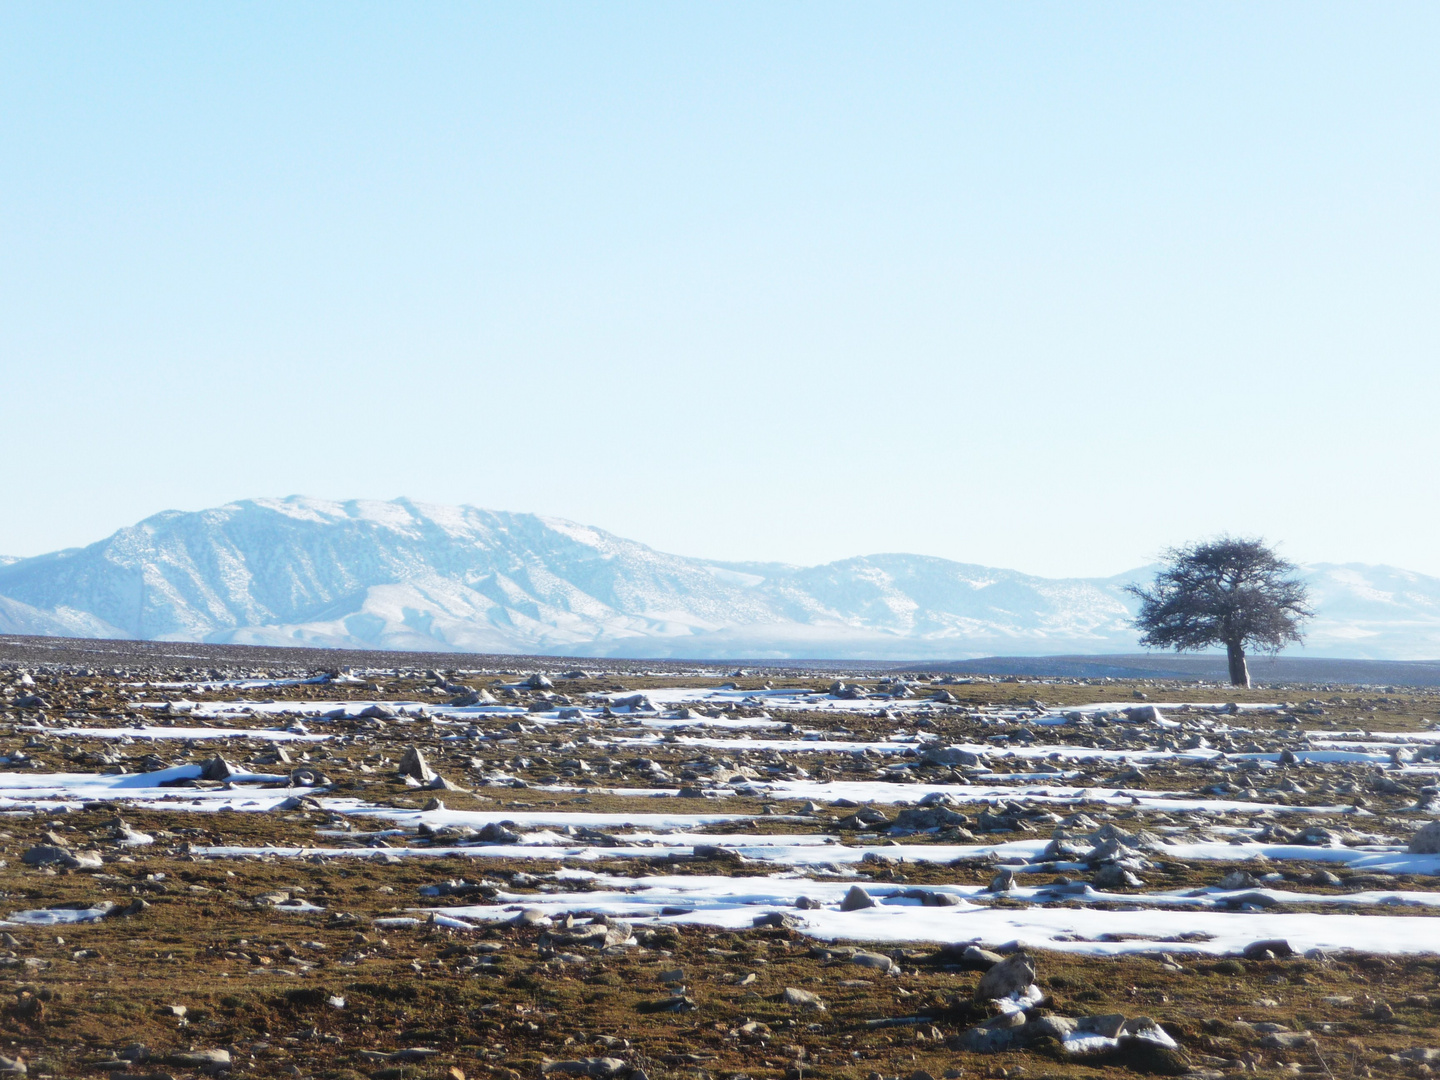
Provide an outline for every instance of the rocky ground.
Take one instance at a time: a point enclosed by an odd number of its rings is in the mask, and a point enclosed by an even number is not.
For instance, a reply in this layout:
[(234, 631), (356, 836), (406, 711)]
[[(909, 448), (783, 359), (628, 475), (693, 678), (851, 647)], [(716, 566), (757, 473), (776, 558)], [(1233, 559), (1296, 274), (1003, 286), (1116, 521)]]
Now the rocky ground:
[(0, 955), (13, 980), (0, 1017), (0, 1072), (133, 1078), (238, 1074), (393, 1080), (495, 1076), (888, 1078), (1180, 1074), (1426, 1075), (1440, 1063), (1440, 760), (1440, 694), (1394, 687), (1295, 686), (1244, 692), (1202, 683), (976, 680), (914, 672), (689, 669), (672, 665), (315, 668), (325, 654), (265, 655), (184, 645), (187, 654), (12, 655), (0, 672)]

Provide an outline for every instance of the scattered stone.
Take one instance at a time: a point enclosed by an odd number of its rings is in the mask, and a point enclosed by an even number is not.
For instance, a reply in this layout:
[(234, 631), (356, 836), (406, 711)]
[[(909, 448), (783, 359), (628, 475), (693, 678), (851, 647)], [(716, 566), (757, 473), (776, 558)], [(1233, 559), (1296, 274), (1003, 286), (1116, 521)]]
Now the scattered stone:
[(412, 745), (406, 751), (401, 760), (398, 770), (398, 775), (402, 777), (408, 777), (422, 784), (428, 784), (436, 780), (437, 776), (427, 763), (425, 757), (419, 749)]
[[(797, 928), (804, 924), (801, 920), (782, 912), (771, 912), (755, 916), (752, 921), (753, 927), (777, 927), (790, 929)], [(801, 906), (797, 902), (797, 907)]]
[(519, 833), (508, 827), (508, 823), (489, 822), (478, 832), (477, 840), (486, 843), (514, 844), (520, 842), (521, 837)]
[(858, 885), (852, 885), (847, 892), (841, 903), (840, 910), (849, 912), (876, 906), (876, 902), (865, 889)]
[(1425, 854), (1429, 855), (1440, 854), (1440, 820), (1429, 822), (1413, 835), (1407, 849), (1410, 854)]
[(1003, 999), (1023, 992), (1033, 985), (1036, 975), (1036, 967), (1031, 957), (1026, 952), (1017, 952), (1005, 958), (989, 969), (977, 984), (974, 994), (976, 1000)]
[(69, 869), (101, 869), (104, 864), (102, 856), (97, 852), (87, 851), (73, 852), (66, 847), (55, 844), (34, 845), (22, 854), (21, 861), (27, 865), (43, 867), (48, 866), (59, 866)]
[(857, 951), (851, 956), (851, 962), (866, 967), (876, 969), (882, 972), (890, 972), (895, 966), (894, 961), (889, 957), (875, 952)]
[(67, 862), (74, 858), (67, 848), (51, 844), (42, 844), (30, 847), (21, 855), (21, 861), (27, 865), (40, 866)]
[(1005, 867), (996, 874), (987, 887), (989, 892), (1003, 892), (1013, 890), (1015, 886), (1015, 873), (1011, 870)]
[(1109, 890), (1124, 888), (1143, 888), (1145, 883), (1129, 870), (1117, 863), (1111, 863), (1101, 868), (1094, 876), (1093, 882), (1096, 887)]
[(614, 1076), (626, 1067), (626, 1063), (621, 1059), (610, 1057), (589, 1058), (559, 1061), (549, 1061), (542, 1064), (541, 1072), (546, 1075), (558, 1073), (566, 1075), (605, 1078)]
[(1309, 1032), (1277, 1031), (1266, 1034), (1261, 1041), (1262, 1046), (1284, 1049), (1295, 1049), (1307, 1047), (1314, 1045), (1316, 1040)]
[(780, 996), (780, 1000), (783, 1004), (795, 1007), (822, 1010), (826, 1007), (819, 996), (806, 990), (791, 987), (785, 989)]
[(1287, 941), (1280, 939), (1268, 939), (1254, 942), (1246, 946), (1242, 953), (1243, 958), (1251, 960), (1262, 960), (1282, 958), (1293, 955), (1293, 951)]
[(236, 767), (222, 756), (217, 754), (206, 761), (201, 765), (200, 779), (221, 782), (228, 780), (244, 771)]
[(231, 1052), (227, 1049), (204, 1050), (172, 1053), (163, 1059), (161, 1063), (213, 1073), (231, 1069)]
[(958, 959), (959, 966), (967, 970), (987, 971), (1004, 961), (1004, 957), (997, 953), (972, 945), (965, 946)]

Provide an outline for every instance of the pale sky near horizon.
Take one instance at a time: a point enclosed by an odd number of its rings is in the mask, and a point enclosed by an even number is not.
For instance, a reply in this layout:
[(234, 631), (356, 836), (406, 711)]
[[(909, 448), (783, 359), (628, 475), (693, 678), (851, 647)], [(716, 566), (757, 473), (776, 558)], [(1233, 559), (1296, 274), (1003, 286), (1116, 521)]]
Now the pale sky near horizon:
[(152, 513), (258, 496), (408, 497), (570, 517), (682, 555), (811, 563), (878, 551), (908, 551), (1053, 575), (1108, 575), (1149, 561), (1166, 546), (1224, 531), (1267, 536), (1297, 560), (1382, 562), (1439, 575), (1440, 347), (1440, 7), (1417, 4), (827, 4), (5, 4), (0, 10), (0, 450), (5, 476), (0, 554), (27, 555), (88, 543)]

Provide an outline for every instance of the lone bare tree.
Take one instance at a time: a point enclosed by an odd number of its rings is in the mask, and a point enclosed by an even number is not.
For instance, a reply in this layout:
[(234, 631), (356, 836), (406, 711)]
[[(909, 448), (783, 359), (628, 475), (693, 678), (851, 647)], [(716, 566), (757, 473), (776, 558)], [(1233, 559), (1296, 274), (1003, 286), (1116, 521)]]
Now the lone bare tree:
[(1298, 568), (1275, 553), (1260, 540), (1223, 537), (1214, 541), (1187, 545), (1166, 551), (1166, 566), (1157, 575), (1151, 589), (1132, 584), (1126, 589), (1142, 603), (1134, 624), (1141, 632), (1141, 645), (1184, 651), (1224, 644), (1228, 654), (1230, 682), (1235, 686), (1251, 686), (1245, 655), (1246, 646), (1274, 653), (1285, 645), (1303, 641), (1299, 626), (1312, 615), (1306, 585), (1294, 576)]

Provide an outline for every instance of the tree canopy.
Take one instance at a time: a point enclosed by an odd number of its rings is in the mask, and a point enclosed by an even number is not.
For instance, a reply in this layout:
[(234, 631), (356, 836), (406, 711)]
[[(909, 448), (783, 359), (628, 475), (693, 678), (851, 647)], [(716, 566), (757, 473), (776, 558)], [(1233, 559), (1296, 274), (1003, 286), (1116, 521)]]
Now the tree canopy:
[(1301, 624), (1312, 616), (1305, 584), (1295, 576), (1299, 568), (1280, 557), (1260, 539), (1223, 538), (1169, 550), (1151, 588), (1133, 585), (1126, 589), (1142, 603), (1135, 621), (1143, 646), (1186, 651), (1222, 645), (1228, 650), (1231, 682), (1248, 687), (1249, 677), (1244, 657), (1246, 648), (1274, 652), (1288, 644), (1302, 642)]

